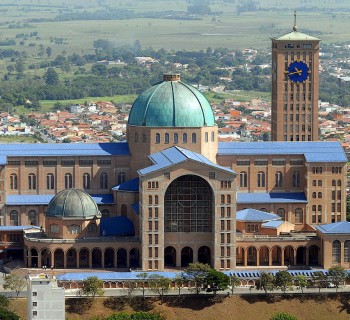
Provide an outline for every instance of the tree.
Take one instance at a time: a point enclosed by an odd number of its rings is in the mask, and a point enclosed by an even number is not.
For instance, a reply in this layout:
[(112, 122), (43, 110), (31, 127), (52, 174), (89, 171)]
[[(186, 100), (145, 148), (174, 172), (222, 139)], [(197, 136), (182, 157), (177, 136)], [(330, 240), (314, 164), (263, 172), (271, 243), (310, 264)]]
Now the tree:
[(198, 295), (201, 289), (206, 283), (206, 278), (207, 274), (211, 269), (210, 265), (199, 263), (191, 263), (185, 270), (183, 274), (187, 282), (190, 282), (195, 285), (195, 290)]
[(181, 288), (182, 290), (183, 288), (184, 283), (186, 283), (186, 279), (184, 275), (182, 274), (184, 273), (179, 273), (181, 274), (176, 274), (176, 275), (173, 279), (173, 280), (175, 284), (178, 289), (178, 293), (180, 297), (181, 292)]
[(230, 277), (225, 274), (215, 269), (211, 269), (207, 272), (205, 280), (207, 287), (213, 291), (214, 295), (216, 295), (217, 291), (222, 291), (227, 289), (230, 282)]
[(25, 278), (19, 276), (15, 274), (10, 274), (5, 277), (5, 281), (3, 287), (5, 289), (9, 289), (16, 292), (16, 296), (18, 298), (20, 292), (23, 290), (27, 283), (26, 282)]
[(281, 312), (283, 313), (278, 313), (274, 315), (269, 319), (272, 320), (298, 320), (296, 316), (290, 315), (287, 313)]
[(16, 314), (8, 310), (4, 309), (0, 309), (0, 319), (13, 320), (20, 320), (20, 317)]
[(264, 290), (265, 292), (266, 295), (268, 291), (270, 291), (274, 290), (275, 287), (274, 282), (274, 278), (273, 274), (265, 272), (261, 272), (260, 275), (259, 279), (256, 281), (256, 285), (255, 286), (257, 290)]
[(51, 47), (47, 47), (46, 49), (46, 53), (48, 57), (51, 57), (52, 53), (52, 48)]
[(327, 284), (327, 278), (323, 272), (321, 271), (317, 271), (312, 274), (312, 277), (313, 283), (319, 290), (320, 293), (321, 289), (322, 288), (326, 288)]
[(274, 283), (275, 281), (275, 286), (280, 289), (284, 293), (293, 286), (293, 278), (291, 274), (289, 272), (285, 270), (282, 270), (276, 273)]
[(239, 277), (231, 273), (230, 272), (229, 278), (230, 278), (231, 294), (232, 296), (233, 294), (234, 288), (240, 285), (241, 283), (241, 281)]
[(7, 309), (9, 306), (10, 302), (9, 300), (5, 295), (1, 294), (0, 295), (0, 309)]
[(141, 283), (142, 287), (143, 299), (145, 299), (145, 284), (147, 277), (148, 279), (148, 274), (144, 272), (145, 273), (140, 273), (135, 276), (143, 281)]
[(148, 277), (150, 285), (152, 291), (156, 293), (160, 296), (162, 301), (164, 296), (169, 289), (171, 281), (169, 278), (160, 275), (154, 274)]
[(15, 69), (17, 73), (23, 73), (25, 69), (24, 61), (21, 59), (20, 59), (16, 61), (15, 65)]
[(303, 275), (297, 275), (296, 279), (298, 283), (298, 285), (300, 288), (303, 294), (303, 291), (304, 293), (303, 288), (307, 287), (307, 277)]
[(329, 277), (331, 281), (335, 286), (336, 287), (336, 291), (338, 291), (339, 286), (345, 282), (347, 275), (347, 271), (341, 266), (334, 266), (330, 268), (329, 267), (328, 274), (329, 272)]
[(81, 288), (79, 293), (82, 295), (88, 296), (92, 296), (93, 299), (96, 295), (102, 296), (104, 294), (103, 285), (103, 281), (99, 279), (99, 278), (95, 276), (91, 276), (83, 280), (83, 288)]
[(46, 84), (49, 85), (58, 85), (59, 83), (58, 75), (54, 68), (50, 67), (51, 68), (48, 68), (44, 75), (44, 79)]
[(133, 300), (132, 299), (132, 296), (134, 292), (137, 288), (136, 281), (128, 281), (127, 284), (127, 293), (129, 301)]

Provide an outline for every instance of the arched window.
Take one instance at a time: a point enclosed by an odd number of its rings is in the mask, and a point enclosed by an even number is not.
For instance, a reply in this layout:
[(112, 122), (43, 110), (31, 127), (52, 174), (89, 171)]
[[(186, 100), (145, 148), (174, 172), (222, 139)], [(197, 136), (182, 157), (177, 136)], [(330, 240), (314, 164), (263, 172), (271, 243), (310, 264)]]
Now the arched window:
[(265, 187), (265, 173), (263, 171), (259, 171), (257, 177), (257, 186), (260, 187)]
[(312, 208), (312, 213), (314, 213), (315, 215), (316, 211), (316, 205), (313, 205)]
[(28, 214), (28, 221), (30, 225), (38, 226), (38, 215), (36, 211), (34, 210), (30, 210)]
[(18, 188), (18, 178), (17, 174), (13, 173), (10, 176), (10, 189), (13, 190), (17, 190)]
[(241, 172), (240, 173), (240, 187), (247, 187), (247, 172), (243, 171)]
[(317, 182), (318, 181), (314, 180), (312, 182), (312, 186), (316, 186)]
[(322, 213), (322, 205), (318, 205), (318, 212), (321, 213)]
[(318, 180), (318, 186), (322, 186), (322, 180)]
[(66, 173), (65, 176), (65, 189), (69, 189), (73, 187), (73, 185), (72, 174), (70, 173)]
[(68, 233), (71, 234), (79, 234), (80, 232), (80, 226), (78, 225), (73, 224), (73, 225), (68, 226)]
[(350, 262), (350, 242), (348, 239), (346, 242), (345, 240), (344, 247), (344, 262)]
[(332, 246), (332, 262), (335, 263), (340, 263), (341, 261), (341, 244), (339, 240), (334, 240)]
[(91, 175), (88, 173), (84, 173), (83, 176), (83, 189), (90, 189), (91, 187)]
[(211, 132), (211, 141), (214, 142), (215, 140), (215, 136), (214, 132)]
[(185, 144), (187, 143), (187, 133), (183, 133), (183, 142), (182, 140), (183, 144)]
[(118, 175), (118, 185), (125, 182), (126, 177), (125, 172), (119, 172)]
[(102, 172), (100, 175), (100, 189), (105, 189), (103, 190), (108, 189), (108, 176), (106, 172)]
[(192, 143), (196, 143), (196, 133), (192, 133)]
[(221, 204), (224, 204), (225, 202), (225, 196), (223, 195), (221, 195)]
[(336, 180), (332, 180), (332, 186), (336, 186)]
[(158, 144), (160, 143), (160, 134), (158, 133), (156, 133), (155, 138), (155, 143)]
[(164, 143), (167, 144), (169, 144), (170, 141), (168, 140), (170, 140), (169, 135), (169, 133), (165, 133), (164, 139)]
[(231, 195), (227, 195), (227, 204), (231, 204)]
[(280, 218), (281, 217), (282, 220), (285, 220), (285, 210), (284, 208), (280, 208), (277, 210), (277, 214)]
[(205, 131), (205, 142), (208, 142), (209, 138), (208, 136), (209, 136), (207, 131), (206, 133)]
[(97, 227), (96, 223), (90, 223), (88, 226), (88, 233), (96, 233), (97, 231)]
[(295, 223), (303, 223), (303, 212), (302, 208), (296, 208), (295, 211)]
[(322, 192), (318, 192), (318, 198), (322, 198)]
[(174, 138), (173, 136), (174, 142), (174, 144), (178, 144), (178, 133), (174, 133)]
[(342, 185), (341, 180), (338, 180), (337, 185), (340, 186)]
[(19, 215), (17, 211), (16, 210), (12, 210), (10, 213), (10, 225), (13, 226), (18, 226), (19, 224)]
[(300, 172), (298, 171), (294, 171), (293, 174), (293, 187), (300, 187)]
[(157, 194), (155, 197), (155, 205), (158, 205), (159, 203), (159, 198)]
[(30, 173), (28, 176), (28, 189), (31, 190), (35, 190), (37, 187), (36, 179), (36, 175), (34, 173)]
[(49, 190), (53, 190), (54, 188), (55, 181), (54, 176), (52, 173), (48, 173), (46, 178), (47, 188)]
[(137, 143), (139, 139), (139, 137), (138, 132), (135, 132), (135, 136), (134, 139), (135, 143)]
[(151, 205), (153, 204), (153, 201), (151, 200), (153, 200), (151, 195), (148, 197), (149, 201), (148, 199), (148, 204)]
[(312, 198), (316, 198), (316, 192), (313, 192), (312, 194)]
[(277, 171), (275, 174), (275, 187), (282, 187), (283, 181), (283, 175), (281, 171)]

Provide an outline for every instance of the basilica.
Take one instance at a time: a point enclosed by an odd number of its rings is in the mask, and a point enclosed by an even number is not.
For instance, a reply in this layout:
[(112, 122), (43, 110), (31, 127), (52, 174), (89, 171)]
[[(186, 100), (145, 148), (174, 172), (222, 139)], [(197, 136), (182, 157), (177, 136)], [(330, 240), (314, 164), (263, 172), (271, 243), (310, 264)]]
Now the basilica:
[[(273, 131), (274, 142), (218, 142), (218, 131), (211, 106), (205, 97), (193, 87), (181, 81), (179, 74), (165, 74), (163, 80), (141, 93), (132, 106), (127, 127), (127, 141), (118, 143), (82, 144), (0, 144), (0, 230), (1, 258), (21, 260), (28, 267), (51, 266), (55, 268), (111, 268), (115, 270), (138, 269), (148, 271), (182, 268), (193, 262), (207, 263), (219, 270), (232, 270), (251, 267), (314, 266), (328, 268), (335, 264), (350, 268), (350, 227), (346, 219), (346, 183), (347, 159), (340, 142), (317, 142), (317, 87), (318, 40), (294, 29), (290, 34), (273, 40)], [(304, 57), (307, 72), (303, 75), (299, 64)]]

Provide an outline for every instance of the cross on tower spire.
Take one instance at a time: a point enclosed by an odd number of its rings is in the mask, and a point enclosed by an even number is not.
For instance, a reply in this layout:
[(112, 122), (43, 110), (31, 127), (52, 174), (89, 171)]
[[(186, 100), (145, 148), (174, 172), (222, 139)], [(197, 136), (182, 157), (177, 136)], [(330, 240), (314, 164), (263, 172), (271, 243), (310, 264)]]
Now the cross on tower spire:
[(294, 12), (294, 22), (293, 31), (297, 31), (298, 28), (297, 27), (296, 22), (297, 18), (297, 14), (295, 10)]

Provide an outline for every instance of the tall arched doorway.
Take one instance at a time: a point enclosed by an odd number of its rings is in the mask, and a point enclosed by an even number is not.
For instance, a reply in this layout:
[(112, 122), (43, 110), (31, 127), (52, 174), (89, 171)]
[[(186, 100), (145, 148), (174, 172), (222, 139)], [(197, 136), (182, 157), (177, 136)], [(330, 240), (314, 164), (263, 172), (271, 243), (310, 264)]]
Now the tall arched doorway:
[(313, 265), (314, 266), (318, 265), (318, 259), (319, 251), (319, 247), (315, 245), (313, 245), (309, 247), (309, 265)]
[(82, 267), (89, 268), (89, 250), (86, 248), (84, 248), (80, 250), (79, 255), (79, 267), (82, 268)]
[(122, 248), (117, 251), (117, 268), (126, 268), (127, 266), (127, 252), (126, 250)]
[(67, 252), (67, 268), (76, 268), (77, 266), (77, 254), (76, 250), (71, 248)]
[(206, 246), (203, 246), (198, 249), (198, 262), (205, 264), (209, 264), (210, 266), (211, 258), (211, 253), (210, 248)]
[(139, 250), (136, 248), (134, 248), (130, 250), (129, 257), (129, 264), (130, 268), (139, 268), (140, 266), (140, 261), (139, 256), (140, 258)]
[(297, 248), (297, 252), (296, 263), (299, 265), (304, 265), (306, 262), (306, 248), (304, 247), (299, 247)]
[(97, 248), (94, 248), (92, 252), (92, 267), (95, 268), (101, 268), (102, 266), (102, 254), (101, 249)]
[(31, 250), (30, 248), (31, 258), (31, 266), (34, 267), (38, 267), (38, 251), (36, 249), (32, 248)]
[(105, 268), (113, 268), (114, 266), (114, 249), (110, 248), (108, 248), (105, 250), (104, 259), (104, 264)]
[(42, 249), (41, 252), (41, 266), (45, 266), (50, 267), (52, 265), (51, 260), (51, 251), (48, 249)]
[(54, 267), (57, 268), (63, 268), (64, 266), (64, 253), (62, 249), (56, 249), (54, 253)]
[(181, 251), (181, 267), (186, 267), (191, 263), (193, 263), (193, 252), (192, 248), (188, 247), (184, 247)]
[(167, 267), (176, 267), (176, 250), (174, 247), (170, 246), (169, 246), (165, 248), (164, 253), (164, 266)]

